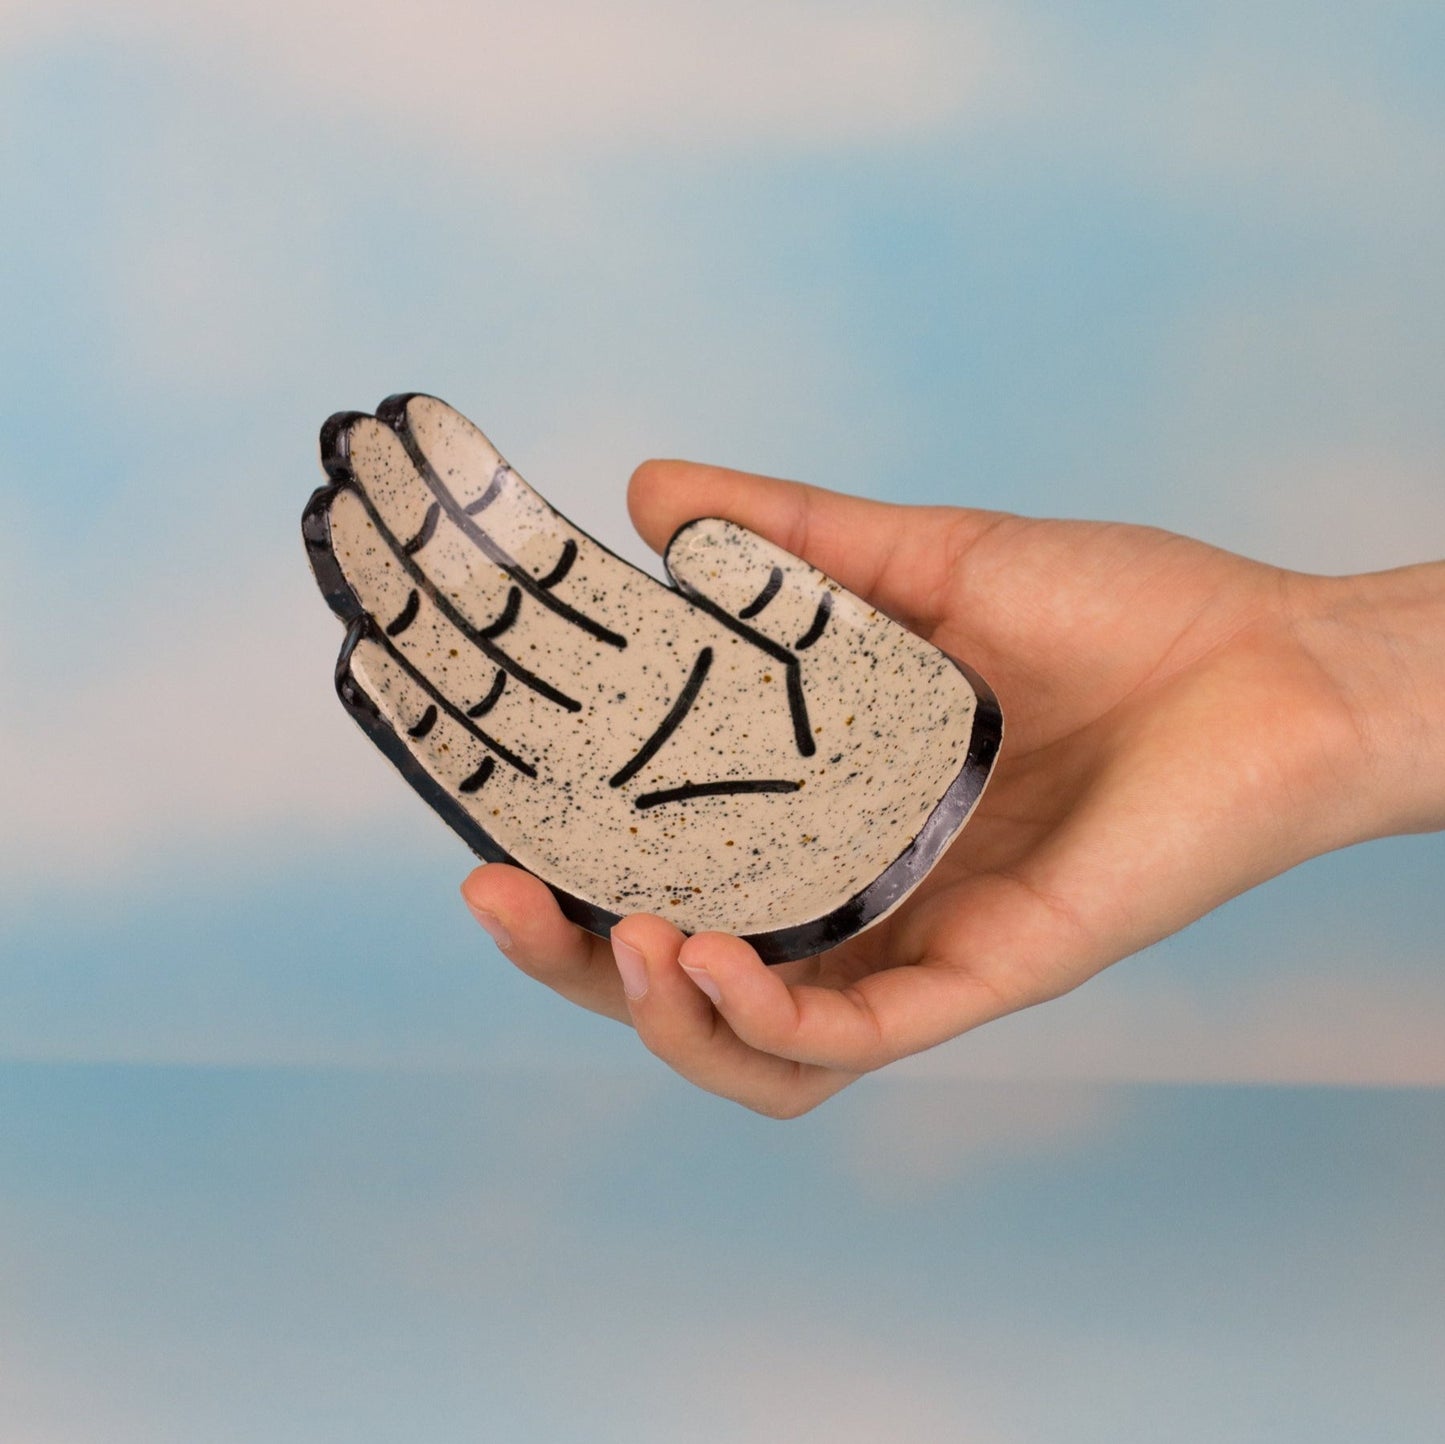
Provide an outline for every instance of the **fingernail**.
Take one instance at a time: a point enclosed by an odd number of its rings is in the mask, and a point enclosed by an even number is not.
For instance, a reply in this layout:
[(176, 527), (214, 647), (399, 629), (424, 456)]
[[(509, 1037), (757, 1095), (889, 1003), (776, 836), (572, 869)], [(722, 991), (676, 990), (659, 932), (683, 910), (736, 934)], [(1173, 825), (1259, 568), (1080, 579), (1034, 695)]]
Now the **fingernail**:
[(476, 920), (489, 935), (500, 949), (505, 950), (511, 946), (511, 935), (500, 919), (492, 913), (477, 907), (467, 900), (466, 905)]
[(631, 999), (641, 998), (647, 992), (649, 984), (645, 960), (640, 951), (613, 934), (611, 941), (613, 953), (626, 996)]
[(717, 982), (710, 973), (702, 969), (688, 966), (683, 964), (683, 969), (700, 990), (704, 992), (714, 1004), (720, 1004), (720, 989)]

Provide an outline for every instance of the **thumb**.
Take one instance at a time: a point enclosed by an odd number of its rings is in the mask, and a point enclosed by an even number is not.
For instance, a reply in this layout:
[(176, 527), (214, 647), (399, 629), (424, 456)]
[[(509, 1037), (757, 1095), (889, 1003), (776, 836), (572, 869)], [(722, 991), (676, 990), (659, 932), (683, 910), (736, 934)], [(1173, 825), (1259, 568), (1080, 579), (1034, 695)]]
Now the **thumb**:
[(680, 590), (695, 600), (705, 599), (790, 653), (809, 650), (827, 632), (836, 597), (858, 611), (858, 604), (815, 568), (758, 535), (729, 521), (711, 517), (685, 523), (670, 540), (663, 557), (667, 573)]
[(800, 483), (681, 461), (651, 461), (640, 466), (631, 479), (627, 504), (637, 530), (654, 550), (662, 552), (684, 523), (707, 516), (735, 522), (807, 562), (914, 630), (930, 630), (940, 621), (935, 605), (943, 596), (952, 562), (1000, 514), (967, 508), (906, 506), (859, 498)]

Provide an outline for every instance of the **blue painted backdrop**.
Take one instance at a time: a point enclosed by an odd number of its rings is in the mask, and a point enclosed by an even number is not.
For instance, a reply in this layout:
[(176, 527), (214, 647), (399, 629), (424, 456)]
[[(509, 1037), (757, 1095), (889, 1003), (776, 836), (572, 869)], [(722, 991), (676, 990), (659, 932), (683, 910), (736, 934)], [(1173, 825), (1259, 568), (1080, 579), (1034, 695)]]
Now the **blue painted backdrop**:
[(469, 858), (347, 724), (328, 687), (338, 633), (307, 577), (297, 529), (323, 417), (407, 387), (459, 404), (578, 522), (640, 562), (621, 504), (629, 470), (648, 454), (688, 455), (881, 497), (1154, 522), (1303, 569), (1361, 571), (1445, 553), (1445, 9), (1424, 0), (1199, 6), (614, 0), (395, 5), (0, 2), (0, 1324), (0, 1438), (33, 1441), (512, 1439), (1436, 1440), (1445, 1411), (1445, 965), (1442, 839), (1384, 842), (1306, 866), (1065, 998), (865, 1082), (801, 1123), (779, 1128), (688, 1090), (615, 1025), (573, 1011), (514, 975), (458, 903)]

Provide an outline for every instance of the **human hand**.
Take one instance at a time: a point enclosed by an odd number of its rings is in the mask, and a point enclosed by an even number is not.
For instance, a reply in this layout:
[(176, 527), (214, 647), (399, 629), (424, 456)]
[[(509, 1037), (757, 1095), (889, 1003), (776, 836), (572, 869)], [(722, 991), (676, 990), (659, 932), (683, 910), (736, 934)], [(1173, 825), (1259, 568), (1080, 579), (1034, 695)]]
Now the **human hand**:
[(1318, 853), (1384, 833), (1445, 827), (1445, 566), (1424, 566), (1366, 578), (1324, 579), (1272, 568), (1167, 532), (1135, 526), (1049, 521), (965, 509), (898, 507), (710, 467), (660, 461), (635, 474), (628, 501), (639, 532), (658, 550), (681, 522), (700, 515), (728, 517), (799, 555), (949, 653), (970, 658), (994, 685), (1010, 724), (1006, 753), (974, 820), (920, 888), (885, 921), (828, 953), (769, 968), (739, 939), (710, 932), (687, 937), (662, 917), (634, 914), (613, 929), (613, 947), (567, 922), (543, 884), (512, 867), (482, 866), (465, 881), (464, 898), (516, 966), (580, 1005), (634, 1025), (647, 1047), (695, 1084), (774, 1117), (800, 1115), (864, 1073), (1005, 1014), (1057, 996), (1250, 887)]

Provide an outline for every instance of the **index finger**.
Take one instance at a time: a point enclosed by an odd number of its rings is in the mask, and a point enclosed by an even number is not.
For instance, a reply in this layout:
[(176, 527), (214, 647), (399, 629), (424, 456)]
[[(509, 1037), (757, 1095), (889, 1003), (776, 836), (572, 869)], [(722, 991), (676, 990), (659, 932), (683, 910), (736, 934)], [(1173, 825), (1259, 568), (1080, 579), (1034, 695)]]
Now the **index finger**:
[(883, 969), (841, 989), (811, 984), (789, 984), (741, 939), (714, 933), (692, 936), (682, 947), (678, 962), (713, 999), (715, 1007), (739, 1038), (756, 1050), (798, 1063), (862, 1073), (928, 1048), (1013, 1010), (1016, 1005), (981, 979), (952, 964), (923, 962)]

